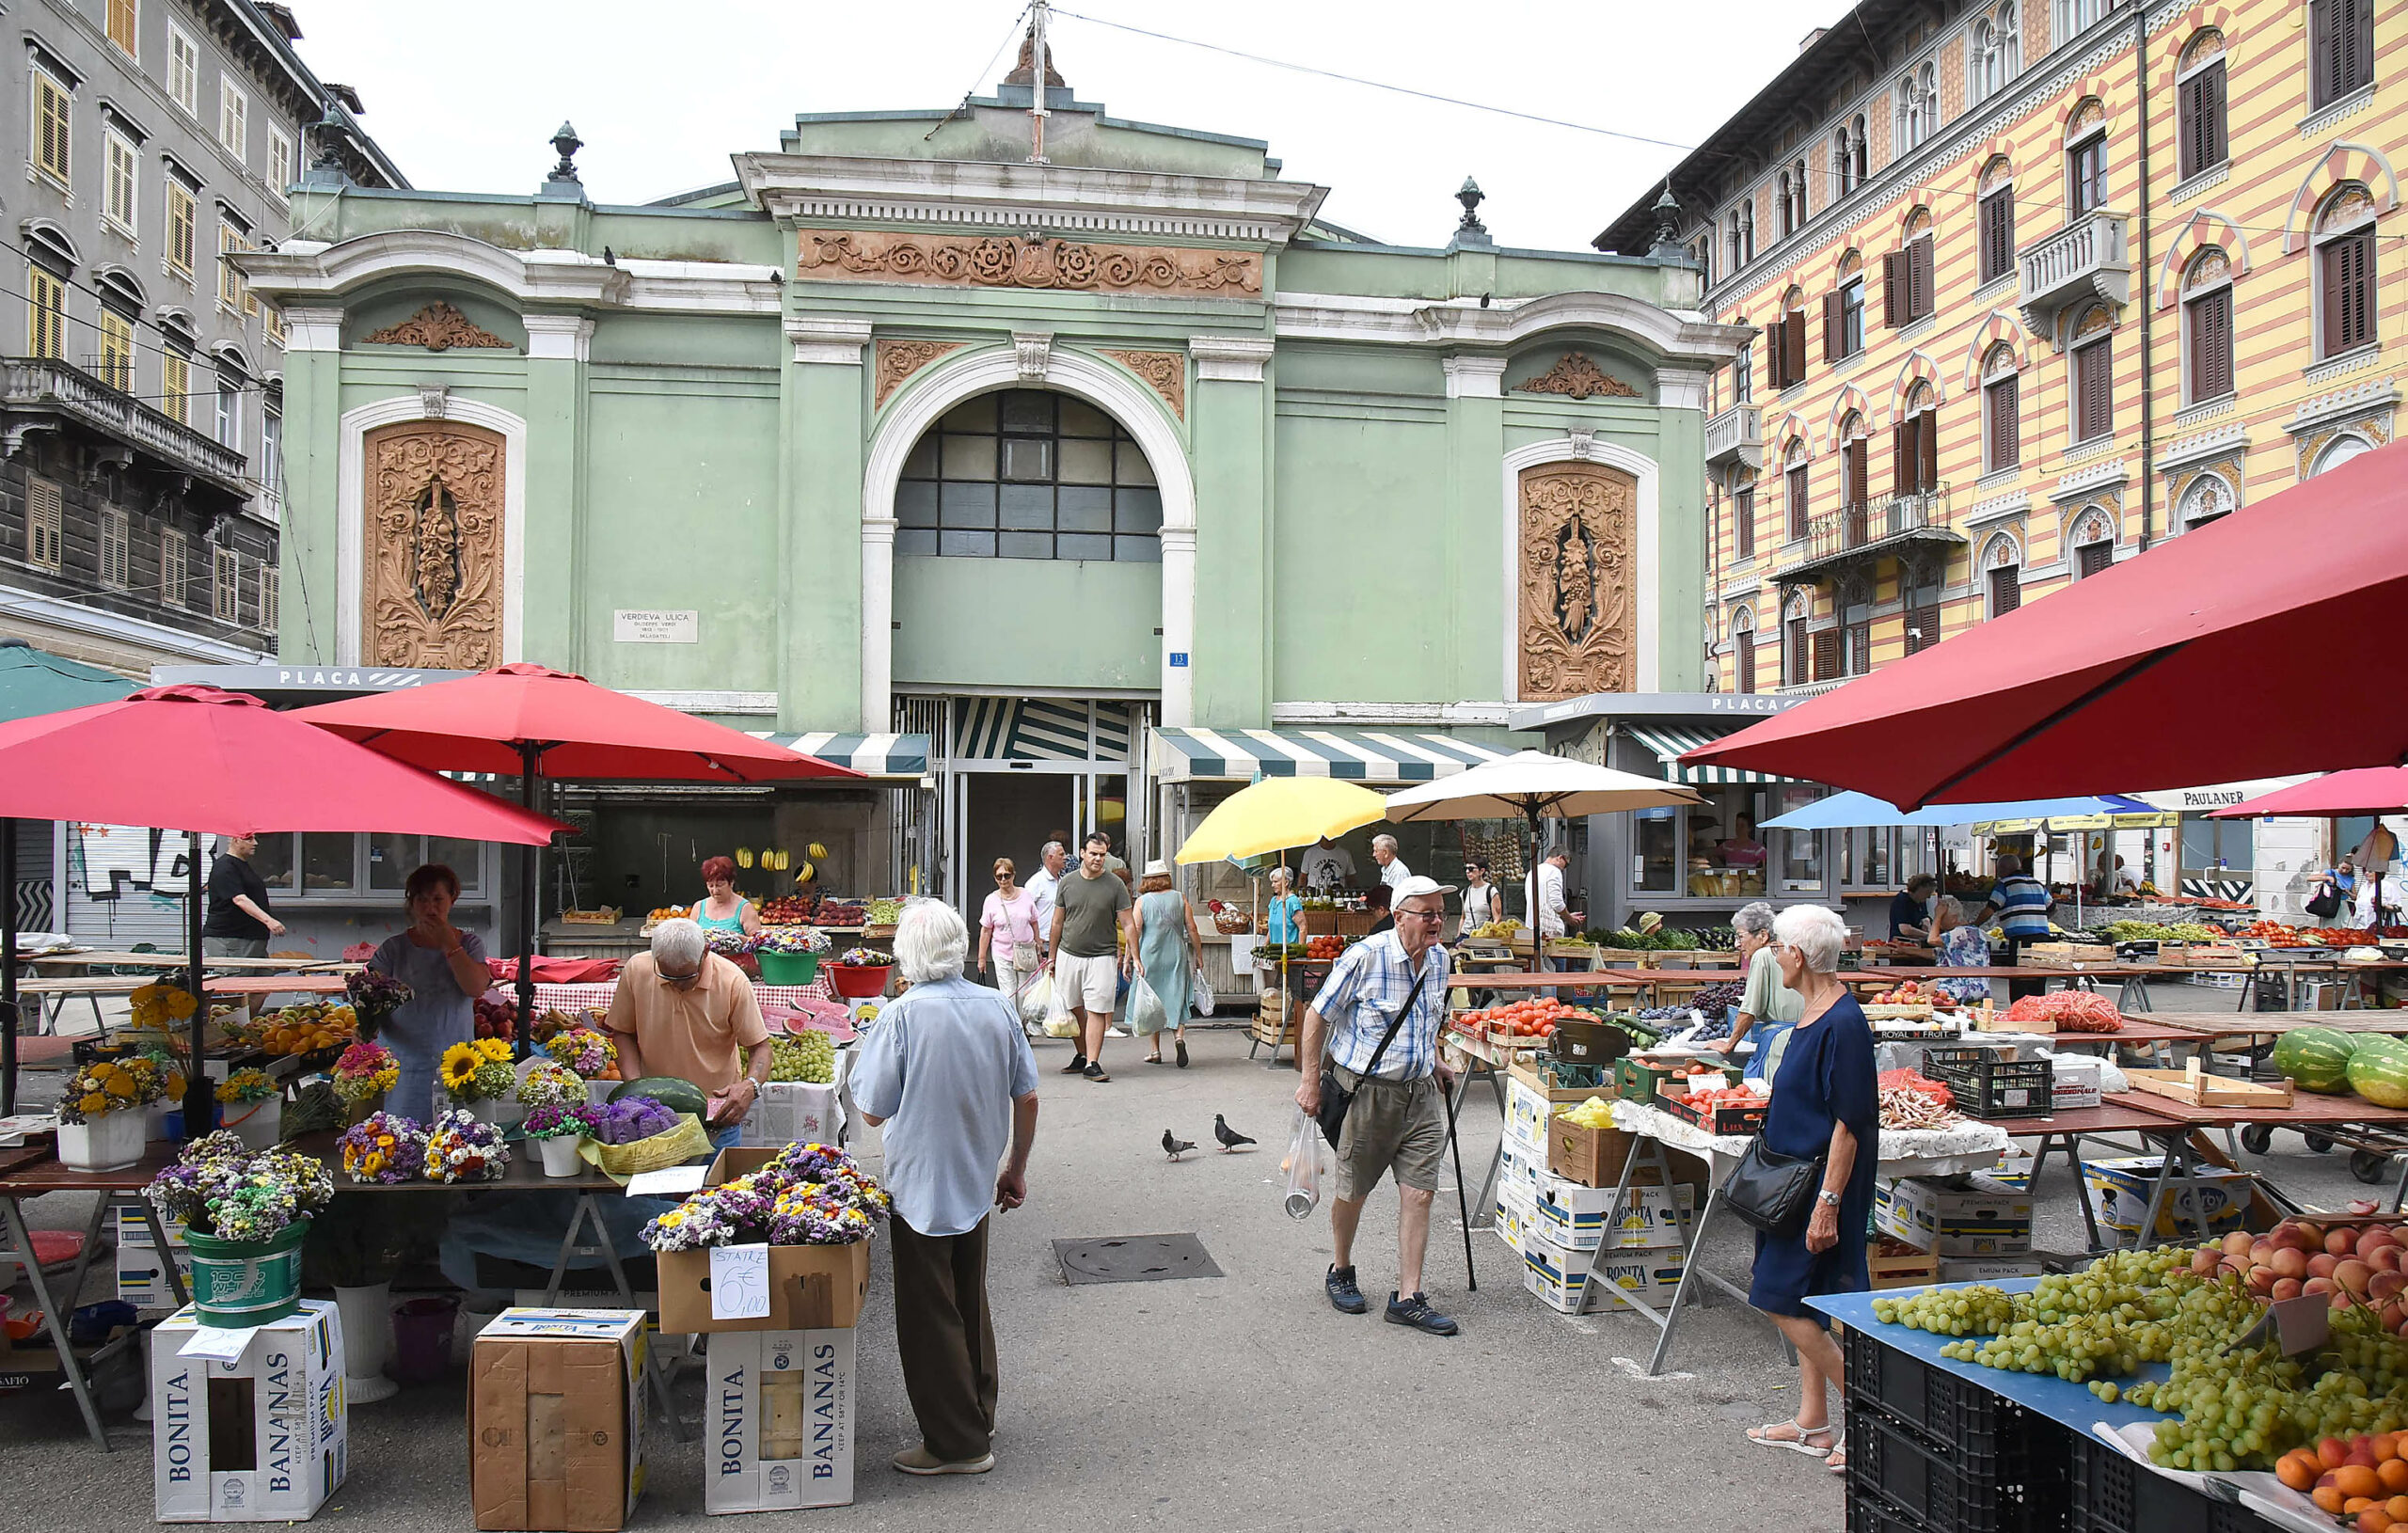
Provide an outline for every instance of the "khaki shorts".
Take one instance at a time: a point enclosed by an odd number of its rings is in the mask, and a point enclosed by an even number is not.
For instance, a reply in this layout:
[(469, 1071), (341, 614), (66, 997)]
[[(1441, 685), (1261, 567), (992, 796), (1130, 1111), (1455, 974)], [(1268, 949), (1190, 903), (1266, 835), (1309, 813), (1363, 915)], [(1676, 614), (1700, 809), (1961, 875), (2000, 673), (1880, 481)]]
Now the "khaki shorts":
[(1112, 954), (1087, 957), (1057, 953), (1054, 975), (1065, 1006), (1085, 1010), (1089, 1015), (1111, 1018), (1117, 1004), (1120, 960)]
[(1352, 1202), (1366, 1198), (1390, 1170), (1401, 1187), (1435, 1191), (1446, 1149), (1446, 1118), (1435, 1073), (1408, 1083), (1376, 1079), (1367, 1082), (1341, 1067), (1332, 1067), (1338, 1081), (1355, 1092), (1337, 1149), (1337, 1199)]

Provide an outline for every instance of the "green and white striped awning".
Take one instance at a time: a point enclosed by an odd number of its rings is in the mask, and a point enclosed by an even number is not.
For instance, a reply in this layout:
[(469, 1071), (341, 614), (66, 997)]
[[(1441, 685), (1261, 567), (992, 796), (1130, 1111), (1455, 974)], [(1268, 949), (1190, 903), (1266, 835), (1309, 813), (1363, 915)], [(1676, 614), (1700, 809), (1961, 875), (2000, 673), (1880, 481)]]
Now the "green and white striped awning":
[(1739, 723), (1725, 729), (1690, 725), (1674, 725), (1625, 721), (1618, 726), (1624, 734), (1655, 753), (1668, 779), (1693, 786), (1719, 785), (1775, 784), (1800, 781), (1770, 774), (1717, 766), (1682, 766), (1679, 757), (1747, 726)]
[(1429, 782), (1509, 754), (1506, 751), (1474, 745), (1444, 734), (1359, 730), (1213, 730), (1196, 728), (1155, 729), (1157, 776), (1163, 781), (1250, 781), (1259, 774), (1264, 777), (1323, 776), (1372, 784)]
[(754, 736), (854, 770), (871, 778), (917, 780), (928, 771), (930, 738), (923, 734), (850, 734), (830, 733), (778, 734), (755, 731)]

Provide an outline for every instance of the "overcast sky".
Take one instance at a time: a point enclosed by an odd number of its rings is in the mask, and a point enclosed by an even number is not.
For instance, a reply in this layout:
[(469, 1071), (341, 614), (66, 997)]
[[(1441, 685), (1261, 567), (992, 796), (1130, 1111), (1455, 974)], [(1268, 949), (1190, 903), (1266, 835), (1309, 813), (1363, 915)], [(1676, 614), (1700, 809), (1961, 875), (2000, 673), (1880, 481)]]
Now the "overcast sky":
[[(363, 122), (419, 188), (531, 194), (551, 162), (545, 142), (564, 117), (583, 136), (582, 179), (595, 201), (634, 203), (731, 179), (731, 151), (772, 149), (796, 112), (946, 107), (974, 86), (985, 95), (1011, 63), (987, 64), (1009, 33), (1022, 0), (921, 0), (860, 8), (754, 0), (296, 0), (304, 56), (322, 78), (354, 85), (369, 108)], [(1481, 213), (1500, 244), (1578, 249), (1679, 157), (1678, 150), (1438, 104), (1112, 30), (1056, 11), (1055, 66), (1083, 101), (1101, 103), (1120, 118), (1267, 140), (1288, 176), (1332, 187), (1323, 216), (1392, 244), (1440, 245), (1453, 226), (1455, 188), (1470, 173), (1490, 197)], [(1481, 3), (1236, 0), (1178, 8), (1130, 0), (1072, 0), (1069, 9), (1273, 58), (1679, 144), (1694, 144), (1779, 70), (1812, 26), (1846, 13), (1838, 0), (1790, 6), (1765, 0), (1485, 0)]]

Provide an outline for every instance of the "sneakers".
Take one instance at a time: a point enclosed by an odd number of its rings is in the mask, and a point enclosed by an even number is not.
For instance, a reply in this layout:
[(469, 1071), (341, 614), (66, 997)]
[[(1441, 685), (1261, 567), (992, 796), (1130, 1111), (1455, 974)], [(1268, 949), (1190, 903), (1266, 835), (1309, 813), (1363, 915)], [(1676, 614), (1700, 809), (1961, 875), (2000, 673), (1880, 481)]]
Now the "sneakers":
[(1368, 1312), (1368, 1303), (1358, 1288), (1354, 1267), (1339, 1268), (1332, 1265), (1325, 1276), (1325, 1289), (1334, 1307), (1343, 1314), (1361, 1315)]
[(1126, 1038), (1133, 1035), (1131, 1032), (1117, 1025), (1108, 1026), (1104, 1035), (1108, 1038)]
[(1085, 1072), (1089, 1067), (1089, 1062), (1083, 1052), (1074, 1054), (1071, 1060), (1059, 1072), (1068, 1075), (1075, 1075)]
[(898, 1451), (890, 1462), (896, 1471), (914, 1476), (972, 1475), (988, 1473), (995, 1463), (991, 1452), (972, 1460), (948, 1462), (939, 1459), (923, 1445)]
[(1408, 1326), (1437, 1335), (1450, 1336), (1458, 1334), (1459, 1326), (1453, 1319), (1434, 1310), (1422, 1292), (1401, 1298), (1392, 1292), (1386, 1306), (1385, 1319), (1391, 1323)]
[(1086, 1063), (1082, 1072), (1088, 1081), (1101, 1083), (1109, 1082), (1111, 1078), (1099, 1060)]

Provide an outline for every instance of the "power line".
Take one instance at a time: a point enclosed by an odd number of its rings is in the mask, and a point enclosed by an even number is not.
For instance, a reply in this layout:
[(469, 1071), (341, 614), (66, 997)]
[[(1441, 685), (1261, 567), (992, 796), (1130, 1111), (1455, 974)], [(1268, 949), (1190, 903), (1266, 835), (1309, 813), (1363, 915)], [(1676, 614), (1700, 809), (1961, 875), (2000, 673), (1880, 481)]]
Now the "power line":
[[(1008, 27), (1002, 42), (976, 74), (963, 94), (960, 104), (930, 129), (923, 139), (924, 143), (931, 139), (948, 123), (959, 117), (974, 96), (979, 86), (989, 75), (1020, 31), (1022, 23), (1029, 14), (1031, 6), (1023, 5)], [(1038, 72), (1038, 89), (1043, 89), (1042, 73), (1046, 66), (1046, 60), (1038, 60), (1036, 67)]]
[[(119, 307), (121, 297), (93, 287), (41, 261), (35, 252), (4, 238), (0, 238), (0, 247), (13, 251), (25, 258), (30, 266), (37, 266), (46, 275), (67, 286), (97, 299), (111, 311), (138, 327), (173, 340), (175, 333), (136, 312), (129, 313)], [(220, 252), (220, 260), (229, 252)]]

